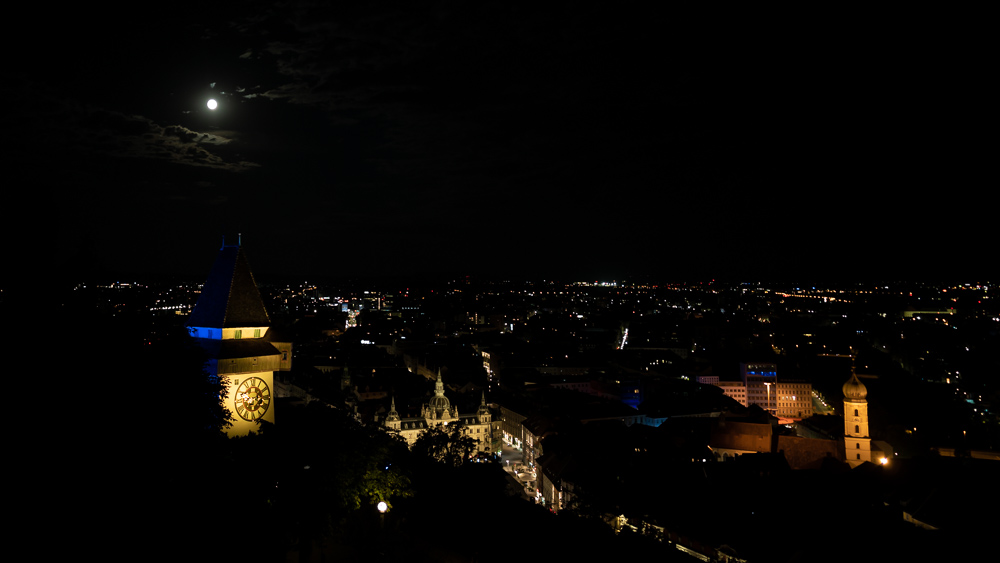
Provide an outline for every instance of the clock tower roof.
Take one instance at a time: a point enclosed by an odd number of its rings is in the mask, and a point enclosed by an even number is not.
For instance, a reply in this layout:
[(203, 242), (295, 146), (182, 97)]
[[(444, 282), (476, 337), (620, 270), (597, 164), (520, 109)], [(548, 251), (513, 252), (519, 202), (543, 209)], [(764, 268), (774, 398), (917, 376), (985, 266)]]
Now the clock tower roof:
[(270, 321), (241, 245), (224, 245), (220, 250), (196, 304), (187, 322), (187, 326), (218, 328), (265, 327), (270, 325)]

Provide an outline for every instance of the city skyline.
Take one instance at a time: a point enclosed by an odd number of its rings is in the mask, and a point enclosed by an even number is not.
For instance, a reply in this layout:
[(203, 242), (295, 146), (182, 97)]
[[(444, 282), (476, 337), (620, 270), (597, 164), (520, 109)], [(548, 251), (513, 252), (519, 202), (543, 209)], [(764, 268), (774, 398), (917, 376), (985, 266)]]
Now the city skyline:
[[(5, 292), (2, 305), (38, 305), (32, 317), (56, 327), (87, 327), (83, 337), (33, 339), (26, 355), (35, 365), (76, 365), (89, 356), (101, 360), (95, 394), (57, 404), (71, 416), (51, 416), (51, 424), (76, 431), (28, 430), (54, 459), (39, 464), (38, 483), (63, 482), (73, 489), (53, 496), (54, 506), (116, 506), (72, 531), (93, 541), (121, 513), (129, 522), (116, 528), (122, 553), (141, 553), (164, 536), (179, 537), (167, 549), (202, 554), (232, 550), (232, 538), (208, 524), (227, 518), (233, 505), (205, 469), (237, 491), (241, 513), (251, 512), (271, 533), (251, 547), (256, 556), (307, 554), (312, 548), (333, 557), (384, 544), (402, 559), (425, 553), (490, 554), (482, 559), (509, 559), (507, 552), (486, 547), (506, 541), (503, 526), (544, 515), (529, 534), (547, 539), (529, 553), (584, 558), (598, 550), (635, 554), (635, 539), (653, 556), (735, 554), (743, 560), (800, 560), (822, 550), (830, 561), (855, 560), (856, 541), (843, 542), (845, 523), (858, 522), (895, 554), (977, 553), (990, 522), (975, 508), (995, 496), (989, 484), (996, 461), (996, 308), (989, 285), (894, 284), (799, 287), (720, 283), (663, 285), (452, 280), (442, 286), (378, 289), (361, 282), (330, 287), (300, 283), (257, 286), (240, 247), (226, 246), (200, 282), (80, 284), (68, 292)], [(483, 520), (459, 519), (466, 528), (429, 547), (426, 530), (455, 517), (454, 507), (471, 501), (485, 507)], [(257, 434), (224, 441), (226, 407), (237, 424), (264, 412), (277, 417)], [(51, 389), (72, 389), (82, 378), (70, 368), (45, 377)], [(280, 348), (288, 352), (289, 371), (267, 372)], [(212, 368), (228, 366), (232, 396)], [(303, 513), (313, 513), (328, 525), (311, 528)], [(423, 429), (457, 420), (448, 433)]]

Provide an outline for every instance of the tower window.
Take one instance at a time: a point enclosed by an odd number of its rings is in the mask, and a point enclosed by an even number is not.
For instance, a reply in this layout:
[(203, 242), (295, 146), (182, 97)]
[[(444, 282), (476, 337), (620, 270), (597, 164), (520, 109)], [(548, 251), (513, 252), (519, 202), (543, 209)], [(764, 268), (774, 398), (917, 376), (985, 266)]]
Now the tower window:
[(862, 459), (861, 458), (860, 452), (859, 455), (858, 453), (856, 459), (858, 460)]
[(856, 443), (856, 449), (860, 449), (860, 443)]
[(855, 433), (860, 433), (860, 430), (859, 425), (855, 425)]
[(854, 416), (859, 416), (859, 412), (858, 409), (855, 409), (854, 412)]

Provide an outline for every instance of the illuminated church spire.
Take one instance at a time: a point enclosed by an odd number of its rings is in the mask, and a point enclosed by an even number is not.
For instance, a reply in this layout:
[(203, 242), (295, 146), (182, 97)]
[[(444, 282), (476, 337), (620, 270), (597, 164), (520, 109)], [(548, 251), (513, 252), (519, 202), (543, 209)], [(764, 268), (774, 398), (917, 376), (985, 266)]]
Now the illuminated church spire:
[(443, 382), (441, 372), (439, 368), (438, 375), (435, 386), (435, 397), (444, 397), (444, 393)]
[(428, 401), (427, 406), (429, 413), (429, 417), (438, 420), (449, 420), (457, 416), (457, 412), (453, 414), (449, 399), (445, 396), (442, 377), (440, 369), (439, 369), (433, 397)]
[(394, 395), (391, 400), (390, 410), (388, 412), (384, 423), (387, 428), (399, 430), (401, 426), (401, 419), (396, 409)]
[(477, 417), (480, 423), (484, 423), (489, 424), (491, 421), (491, 416), (488, 405), (485, 400), (485, 391), (483, 391), (481, 399), (481, 403), (477, 411)]
[(867, 389), (857, 376), (854, 363), (856, 355), (852, 348), (851, 353), (851, 377), (842, 387), (844, 399), (845, 443), (845, 452), (846, 460), (853, 469), (866, 461), (872, 461), (871, 442), (869, 431), (867, 407)]
[(396, 420), (394, 421), (399, 421), (399, 416), (395, 406), (394, 395), (391, 400), (390, 410), (387, 415), (387, 419), (385, 420), (391, 421)]

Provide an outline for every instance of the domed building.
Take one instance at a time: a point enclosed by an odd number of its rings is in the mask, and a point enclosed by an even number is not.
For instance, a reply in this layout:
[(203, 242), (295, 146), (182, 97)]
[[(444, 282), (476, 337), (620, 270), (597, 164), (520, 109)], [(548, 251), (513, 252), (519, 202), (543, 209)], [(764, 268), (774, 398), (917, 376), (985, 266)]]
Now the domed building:
[(449, 400), (444, 394), (443, 380), (439, 371), (437, 380), (435, 384), (435, 395), (422, 407), (422, 417), (430, 421), (435, 421), (439, 423), (446, 423), (458, 419), (458, 413), (457, 408), (452, 407)]
[(891, 459), (893, 448), (888, 444), (881, 441), (871, 441), (869, 430), (867, 388), (856, 375), (852, 356), (851, 378), (842, 386), (844, 399), (845, 445), (845, 457), (849, 465), (854, 468), (867, 461), (884, 465)]
[(491, 454), (492, 450), (492, 418), (483, 393), (479, 408), (475, 414), (460, 415), (457, 408), (453, 406), (445, 395), (443, 381), (439, 371), (435, 387), (434, 395), (422, 407), (420, 417), (401, 417), (396, 410), (394, 397), (391, 401), (390, 409), (383, 423), (384, 428), (397, 431), (406, 441), (411, 448), (421, 433), (430, 427), (452, 423), (463, 423), (465, 434), (477, 441), (477, 452)]
[(866, 461), (872, 461), (871, 448), (871, 442), (869, 434), (867, 404), (867, 390), (863, 383), (857, 378), (852, 361), (851, 377), (842, 387), (844, 398), (845, 444), (846, 461), (854, 468)]

